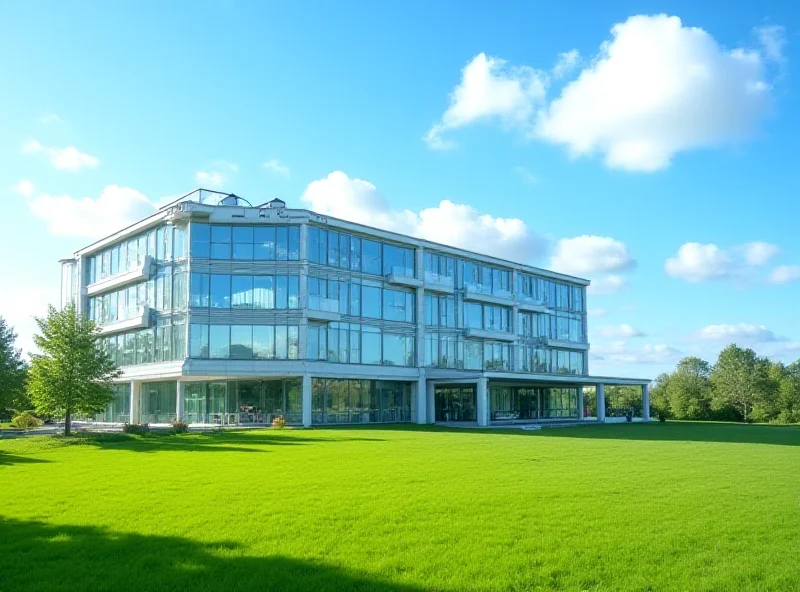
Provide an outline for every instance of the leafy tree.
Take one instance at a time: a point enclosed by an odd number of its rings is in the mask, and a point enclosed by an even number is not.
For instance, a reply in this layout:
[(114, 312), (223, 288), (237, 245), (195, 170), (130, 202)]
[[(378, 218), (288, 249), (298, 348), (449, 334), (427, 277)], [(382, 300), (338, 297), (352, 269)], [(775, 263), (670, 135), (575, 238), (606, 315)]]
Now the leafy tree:
[(777, 406), (779, 410), (777, 420), (782, 423), (800, 423), (800, 359), (784, 368), (784, 371), (778, 386), (777, 401)]
[(26, 369), (21, 350), (15, 347), (15, 341), (17, 337), (12, 328), (7, 323), (4, 318), (0, 316), (0, 411), (8, 409), (19, 409), (25, 406), (25, 379)]
[(667, 373), (661, 373), (655, 380), (650, 389), (650, 398), (651, 414), (660, 419), (665, 419), (673, 416), (672, 414), (668, 395), (670, 382), (672, 376)]
[(674, 418), (696, 420), (709, 419), (711, 415), (712, 385), (710, 380), (711, 368), (709, 363), (697, 357), (684, 357), (678, 364), (675, 371), (670, 377), (666, 392), (672, 414)]
[(42, 354), (33, 355), (29, 375), (28, 386), (31, 399), (37, 411), (42, 414), (65, 417), (65, 436), (70, 434), (72, 416), (76, 414), (89, 415), (103, 410), (112, 397), (111, 382), (121, 374), (109, 355), (98, 347), (99, 333), (94, 322), (82, 316), (72, 304), (59, 311), (50, 306), (46, 318), (35, 318), (42, 335), (34, 335), (34, 341)]
[(714, 388), (714, 393), (712, 403), (715, 409), (724, 411), (726, 407), (733, 409), (741, 416), (744, 421), (748, 421), (754, 408), (757, 404), (762, 404), (767, 400), (772, 383), (769, 374), (770, 361), (765, 358), (759, 358), (751, 348), (744, 349), (732, 344), (721, 351), (717, 362), (711, 372), (710, 378)]

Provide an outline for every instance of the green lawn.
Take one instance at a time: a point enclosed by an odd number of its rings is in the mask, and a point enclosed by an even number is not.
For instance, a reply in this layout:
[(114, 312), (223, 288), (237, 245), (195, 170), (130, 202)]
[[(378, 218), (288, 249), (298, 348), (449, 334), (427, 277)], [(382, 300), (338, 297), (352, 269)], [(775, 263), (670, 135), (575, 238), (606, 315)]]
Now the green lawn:
[(0, 441), (0, 587), (1, 591), (40, 590), (397, 590), (800, 590), (800, 427), (783, 427), (669, 423), (645, 425), (613, 425), (523, 432), (519, 430), (476, 431), (413, 427), (242, 432), (208, 435), (131, 437), (120, 435), (91, 439), (30, 438)]

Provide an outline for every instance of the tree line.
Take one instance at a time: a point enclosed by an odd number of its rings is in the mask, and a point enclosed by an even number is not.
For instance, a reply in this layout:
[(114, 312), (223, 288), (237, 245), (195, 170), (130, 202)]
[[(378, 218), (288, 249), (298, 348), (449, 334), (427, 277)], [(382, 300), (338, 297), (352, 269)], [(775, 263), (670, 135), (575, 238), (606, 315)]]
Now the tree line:
[(800, 359), (788, 365), (759, 356), (751, 349), (731, 344), (721, 351), (714, 365), (698, 357), (686, 357), (680, 360), (673, 372), (659, 375), (650, 390), (651, 414), (656, 417), (689, 420), (705, 420), (783, 423), (800, 423)]

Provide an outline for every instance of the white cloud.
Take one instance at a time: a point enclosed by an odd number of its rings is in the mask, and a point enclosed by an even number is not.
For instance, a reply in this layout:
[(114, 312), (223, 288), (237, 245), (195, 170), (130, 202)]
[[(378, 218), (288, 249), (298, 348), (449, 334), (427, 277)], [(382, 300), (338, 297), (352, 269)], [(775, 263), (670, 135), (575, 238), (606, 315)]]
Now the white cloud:
[(628, 289), (630, 285), (627, 279), (622, 276), (614, 274), (611, 274), (593, 279), (587, 290), (590, 295), (608, 295), (618, 293)]
[(435, 124), (423, 138), (431, 148), (442, 150), (450, 149), (456, 146), (455, 142), (442, 137), (442, 133), (482, 120), (497, 120), (504, 126), (513, 127), (530, 125), (536, 107), (544, 101), (548, 75), (527, 66), (515, 67), (508, 66), (506, 61), (480, 53), (467, 64), (462, 71), (462, 79), (450, 95), (450, 104), (439, 123)]
[(756, 343), (764, 343), (780, 341), (785, 341), (785, 338), (776, 336), (774, 332), (763, 325), (757, 325), (742, 323), (737, 324), (723, 324), (709, 325), (705, 327), (698, 332), (698, 336), (702, 339), (712, 341), (732, 341), (739, 340)]
[(552, 269), (560, 272), (578, 276), (617, 272), (629, 269), (635, 265), (635, 261), (626, 245), (620, 241), (607, 237), (592, 235), (584, 235), (572, 238), (561, 239), (556, 244), (551, 262)]
[(593, 317), (604, 317), (610, 315), (610, 310), (603, 308), (589, 308), (587, 312), (588, 316)]
[(636, 364), (663, 364), (676, 362), (681, 354), (680, 350), (665, 344), (648, 344), (638, 348), (632, 348), (624, 341), (618, 341), (605, 345), (593, 346), (590, 351), (593, 358), (608, 361)]
[(23, 179), (20, 182), (13, 186), (13, 190), (19, 194), (27, 198), (31, 197), (34, 194), (35, 190), (34, 184), (31, 181)]
[(283, 164), (277, 159), (273, 158), (263, 163), (263, 168), (278, 176), (280, 176), (288, 178), (290, 175), (290, 171), (289, 167)]
[(16, 283), (13, 288), (0, 290), (0, 309), (4, 318), (18, 336), (15, 346), (22, 349), (23, 354), (26, 358), (28, 353), (38, 351), (33, 341), (33, 335), (39, 331), (33, 317), (46, 315), (48, 305), (59, 306), (60, 302), (60, 295), (58, 285), (57, 265), (54, 261), (53, 271), (55, 271), (54, 280), (50, 285), (35, 285)]
[(577, 49), (573, 49), (567, 52), (560, 53), (556, 64), (552, 70), (552, 74), (554, 78), (559, 79), (564, 77), (572, 72), (580, 63), (580, 55)]
[(61, 118), (57, 114), (53, 113), (45, 113), (39, 117), (39, 122), (44, 125), (48, 125), (57, 123), (61, 122)]
[(93, 168), (99, 165), (99, 160), (95, 157), (81, 152), (76, 148), (71, 146), (60, 149), (43, 146), (36, 139), (30, 139), (23, 144), (22, 151), (29, 154), (42, 153), (48, 155), (51, 163), (56, 169), (76, 171), (85, 168)]
[(750, 135), (769, 106), (771, 86), (765, 74), (764, 55), (758, 50), (734, 49), (729, 51), (720, 46), (712, 36), (700, 28), (683, 26), (680, 19), (661, 14), (653, 16), (638, 15), (611, 27), (612, 38), (601, 45), (599, 53), (591, 62), (538, 117), (536, 131), (539, 138), (565, 145), (573, 156), (602, 154), (608, 167), (648, 172), (666, 168), (676, 153), (739, 141)]
[[(679, 248), (676, 256), (665, 261), (665, 272), (672, 277), (694, 283), (726, 279), (738, 280), (746, 284), (756, 279), (763, 280), (763, 273), (757, 269), (766, 265), (781, 251), (777, 245), (759, 241), (734, 246), (728, 249), (724, 249), (715, 244), (685, 243)], [(781, 283), (773, 278), (769, 279), (774, 283)], [(782, 270), (778, 275), (786, 274), (786, 270)]]
[(99, 238), (121, 229), (155, 212), (156, 208), (142, 193), (133, 189), (116, 185), (107, 185), (98, 198), (74, 198), (67, 195), (58, 196), (40, 195), (30, 201), (31, 211), (38, 217), (46, 221), (50, 232), (57, 235), (91, 238)]
[(745, 262), (750, 265), (755, 266), (761, 266), (765, 265), (775, 256), (780, 253), (780, 248), (776, 245), (770, 243), (759, 241), (743, 244), (741, 248)]
[(785, 284), (800, 279), (800, 266), (782, 265), (775, 268), (770, 275), (769, 279), (770, 283), (779, 284)]
[(603, 325), (598, 328), (600, 337), (611, 339), (625, 339), (645, 336), (645, 333), (627, 324), (621, 324), (619, 325)]
[(216, 171), (199, 171), (195, 173), (195, 181), (202, 186), (211, 187), (220, 187), (225, 182), (227, 178), (223, 173)]
[(406, 234), (445, 244), (481, 252), (499, 257), (526, 262), (536, 260), (543, 253), (545, 241), (529, 229), (522, 220), (514, 218), (500, 218), (479, 212), (470, 206), (444, 200), (436, 207), (423, 209), (417, 212), (409, 210), (393, 210), (386, 199), (371, 182), (350, 178), (342, 171), (334, 171), (325, 178), (310, 183), (301, 198), (313, 211), (359, 223)]
[(783, 48), (786, 42), (785, 31), (785, 27), (774, 25), (755, 27), (754, 31), (763, 49), (763, 54), (765, 59), (778, 63), (782, 63), (786, 60), (783, 54)]

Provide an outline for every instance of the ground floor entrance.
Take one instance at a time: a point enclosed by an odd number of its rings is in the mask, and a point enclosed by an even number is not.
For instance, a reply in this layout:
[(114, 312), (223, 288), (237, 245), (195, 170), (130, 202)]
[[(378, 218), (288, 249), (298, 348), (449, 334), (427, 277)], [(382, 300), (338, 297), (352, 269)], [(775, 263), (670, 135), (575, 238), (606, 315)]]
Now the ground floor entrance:
[(475, 385), (453, 385), (451, 386), (435, 386), (435, 422), (477, 422), (477, 406)]
[(497, 422), (529, 421), (561, 419), (579, 419), (579, 387), (570, 386), (546, 387), (536, 387), (494, 384), (490, 382), (489, 387), (490, 411), (490, 421)]
[(184, 386), (184, 416), (186, 423), (196, 423), (226, 425), (270, 424), (274, 418), (280, 416), (284, 418), (287, 424), (302, 424), (302, 410), (301, 379), (283, 379), (194, 382), (186, 382)]

